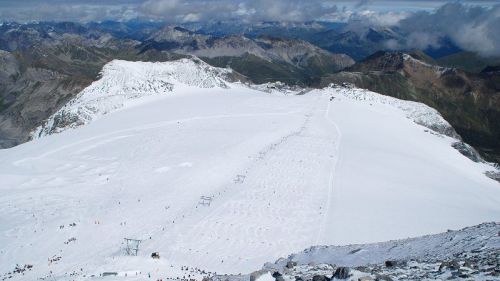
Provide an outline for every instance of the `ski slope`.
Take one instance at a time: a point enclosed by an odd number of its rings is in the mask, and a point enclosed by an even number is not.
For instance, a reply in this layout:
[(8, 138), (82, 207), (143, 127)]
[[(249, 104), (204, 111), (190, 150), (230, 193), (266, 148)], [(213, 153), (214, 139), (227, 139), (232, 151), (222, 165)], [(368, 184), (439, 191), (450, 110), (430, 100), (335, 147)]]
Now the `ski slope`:
[[(12, 280), (95, 280), (104, 272), (118, 272), (105, 280), (143, 280), (151, 273), (151, 278), (188, 277), (182, 266), (220, 273), (246, 273), (260, 267), (263, 263), (315, 245), (341, 245), (376, 242), (435, 233), (500, 219), (500, 185), (483, 174), (492, 168), (485, 163), (474, 163), (450, 146), (456, 139), (433, 132), (424, 126), (450, 126), (433, 110), (420, 104), (401, 101), (358, 89), (327, 88), (298, 95), (264, 92), (242, 84), (225, 81), (217, 71), (185, 71), (183, 75), (195, 75), (187, 79), (167, 79), (173, 85), (149, 96), (147, 86), (123, 88), (131, 80), (119, 79), (105, 68), (102, 78), (93, 85), (114, 85), (99, 91), (84, 91), (66, 110), (78, 114), (78, 108), (95, 108), (105, 99), (105, 110), (84, 111), (88, 119), (55, 131), (61, 133), (44, 136), (22, 145), (0, 152), (0, 278), (19, 265), (32, 264), (32, 270), (14, 276)], [(138, 79), (153, 68), (145, 63), (115, 62), (111, 65), (123, 67), (118, 74)], [(142, 240), (138, 256), (124, 256), (124, 237)], [(215, 75), (217, 83), (208, 87), (188, 81), (207, 81), (206, 74)], [(210, 204), (200, 204), (200, 196), (212, 197)], [(160, 252), (161, 260), (150, 259), (151, 252)], [(119, 100), (118, 106), (109, 106), (110, 100)], [(139, 88), (144, 95), (129, 93)], [(191, 273), (190, 278), (199, 278), (201, 274)], [(184, 61), (188, 70), (190, 62)]]

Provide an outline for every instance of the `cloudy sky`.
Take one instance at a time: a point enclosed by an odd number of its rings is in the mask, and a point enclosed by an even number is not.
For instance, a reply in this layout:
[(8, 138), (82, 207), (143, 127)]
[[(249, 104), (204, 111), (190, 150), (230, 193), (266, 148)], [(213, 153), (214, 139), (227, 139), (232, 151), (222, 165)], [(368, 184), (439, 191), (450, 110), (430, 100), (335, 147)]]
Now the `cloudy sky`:
[[(84, 0), (0, 0), (0, 21), (37, 21), (41, 20), (72, 21), (98, 21), (107, 19), (116, 20), (126, 20), (139, 17), (148, 19), (183, 22), (190, 21), (237, 19), (251, 21), (256, 20), (289, 21), (326, 20), (346, 20), (353, 14), (369, 11), (376, 13), (389, 14), (393, 15), (419, 11), (432, 11), (443, 5), (447, 1), (435, 0), (357, 0), (352, 1), (340, 0)], [(466, 5), (478, 5), (484, 7), (491, 7), (500, 1), (479, 0), (469, 1), (459, 1)]]
[(500, 55), (500, 0), (493, 1), (487, 0), (452, 1), (430, 0), (356, 0), (352, 1), (340, 0), (84, 0), (0, 0), (0, 21), (77, 21), (81, 22), (111, 20), (128, 20), (137, 18), (178, 23), (217, 20), (239, 20), (245, 22), (272, 21), (292, 21), (296, 22), (313, 20), (345, 22), (354, 29), (365, 26), (396, 27), (406, 35), (406, 42), (388, 42), (388, 47), (395, 49), (414, 48), (439, 47), (442, 38), (448, 38), (463, 49), (476, 52), (486, 56)]

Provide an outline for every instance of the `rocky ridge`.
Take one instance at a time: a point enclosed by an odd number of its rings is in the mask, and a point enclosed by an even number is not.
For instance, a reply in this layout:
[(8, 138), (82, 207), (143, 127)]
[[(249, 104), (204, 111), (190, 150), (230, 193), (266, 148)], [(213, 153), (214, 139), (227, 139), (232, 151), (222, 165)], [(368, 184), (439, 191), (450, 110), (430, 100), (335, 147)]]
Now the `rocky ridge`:
[(464, 228), (460, 230), (414, 238), (369, 244), (338, 246), (315, 246), (296, 254), (292, 254), (287, 258), (282, 258), (273, 263), (266, 263), (262, 269), (246, 275), (233, 276), (227, 275), (211, 276), (209, 280), (226, 281), (258, 281), (314, 281), (347, 280), (358, 281), (381, 280), (389, 281), (395, 280), (497, 280), (500, 275), (500, 223), (485, 223), (476, 226)]

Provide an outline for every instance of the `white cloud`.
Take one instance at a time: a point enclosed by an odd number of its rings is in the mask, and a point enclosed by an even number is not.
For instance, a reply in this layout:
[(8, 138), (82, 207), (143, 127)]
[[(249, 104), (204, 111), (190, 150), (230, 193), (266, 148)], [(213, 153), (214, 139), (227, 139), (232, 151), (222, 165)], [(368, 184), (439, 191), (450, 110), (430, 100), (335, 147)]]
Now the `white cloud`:
[(239, 19), (246, 21), (305, 21), (319, 19), (333, 13), (337, 12), (337, 7), (328, 1), (312, 0), (307, 1), (291, 0), (277, 0), (273, 1), (265, 0), (243, 1), (221, 0), (204, 1), (200, 0), (188, 0), (180, 2), (173, 0), (148, 0), (141, 5), (140, 10), (144, 16), (165, 20), (173, 19), (183, 21), (192, 19), (186, 15), (190, 14), (197, 14), (199, 20), (216, 20)]
[(365, 20), (369, 22), (369, 24), (377, 26), (394, 26), (398, 24), (402, 20), (408, 17), (412, 13), (406, 12), (379, 12), (371, 10), (364, 10), (352, 16)]
[(56, 5), (53, 3), (41, 3), (37, 2), (29, 6), (14, 6), (7, 8), (0, 8), (0, 21), (16, 21), (20, 22), (37, 21), (75, 21), (80, 22), (97, 21), (105, 19), (120, 20), (129, 20), (137, 17), (136, 7), (128, 5), (117, 5), (81, 4), (71, 3)]
[(451, 40), (462, 49), (477, 52), (485, 56), (500, 55), (500, 32), (498, 31), (500, 26), (500, 4), (490, 8), (464, 5), (459, 3), (449, 3), (436, 10), (435, 12), (421, 12), (415, 13), (405, 19), (401, 20), (398, 26), (402, 32), (406, 33), (408, 37), (405, 47), (423, 48), (427, 47), (438, 47), (440, 43), (440, 39), (447, 38)]

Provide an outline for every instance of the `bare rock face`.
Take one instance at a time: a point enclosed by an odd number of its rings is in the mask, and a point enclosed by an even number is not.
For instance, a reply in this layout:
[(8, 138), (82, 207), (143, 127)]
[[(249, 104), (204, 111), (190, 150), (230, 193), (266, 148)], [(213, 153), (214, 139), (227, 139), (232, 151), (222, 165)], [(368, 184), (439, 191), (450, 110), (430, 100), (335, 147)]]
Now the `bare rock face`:
[(15, 78), (3, 83), (5, 95), (2, 97), (5, 106), (0, 115), (0, 147), (10, 147), (29, 140), (29, 133), (33, 128), (44, 120), (64, 103), (91, 82), (88, 80), (76, 80), (64, 74), (50, 70), (41, 68), (33, 68), (29, 67), (23, 73), (18, 73)]
[[(8, 106), (8, 105), (13, 103), (16, 99), (15, 93), (9, 91), (9, 86), (13, 84), (20, 73), (20, 67), (19, 63), (12, 53), (6, 51), (0, 50), (0, 112), (4, 111)], [(3, 133), (0, 128), (0, 148), (4, 146), (11, 146), (16, 144), (16, 137), (10, 137), (8, 133)], [(2, 124), (2, 118), (0, 115), (0, 126), (6, 129), (14, 130), (16, 129), (14, 124), (10, 124), (4, 121), (3, 127)]]
[(14, 55), (8, 51), (0, 50), (0, 80), (2, 83), (2, 85), (8, 81), (14, 79), (16, 75), (20, 74), (20, 66)]
[(469, 145), (463, 142), (456, 142), (451, 145), (456, 149), (462, 154), (468, 158), (475, 162), (482, 162), (484, 161), (476, 150)]
[(349, 276), (350, 268), (348, 267), (340, 267), (338, 268), (337, 268), (333, 275), (333, 278), (340, 279), (345, 279), (349, 278), (350, 274)]

